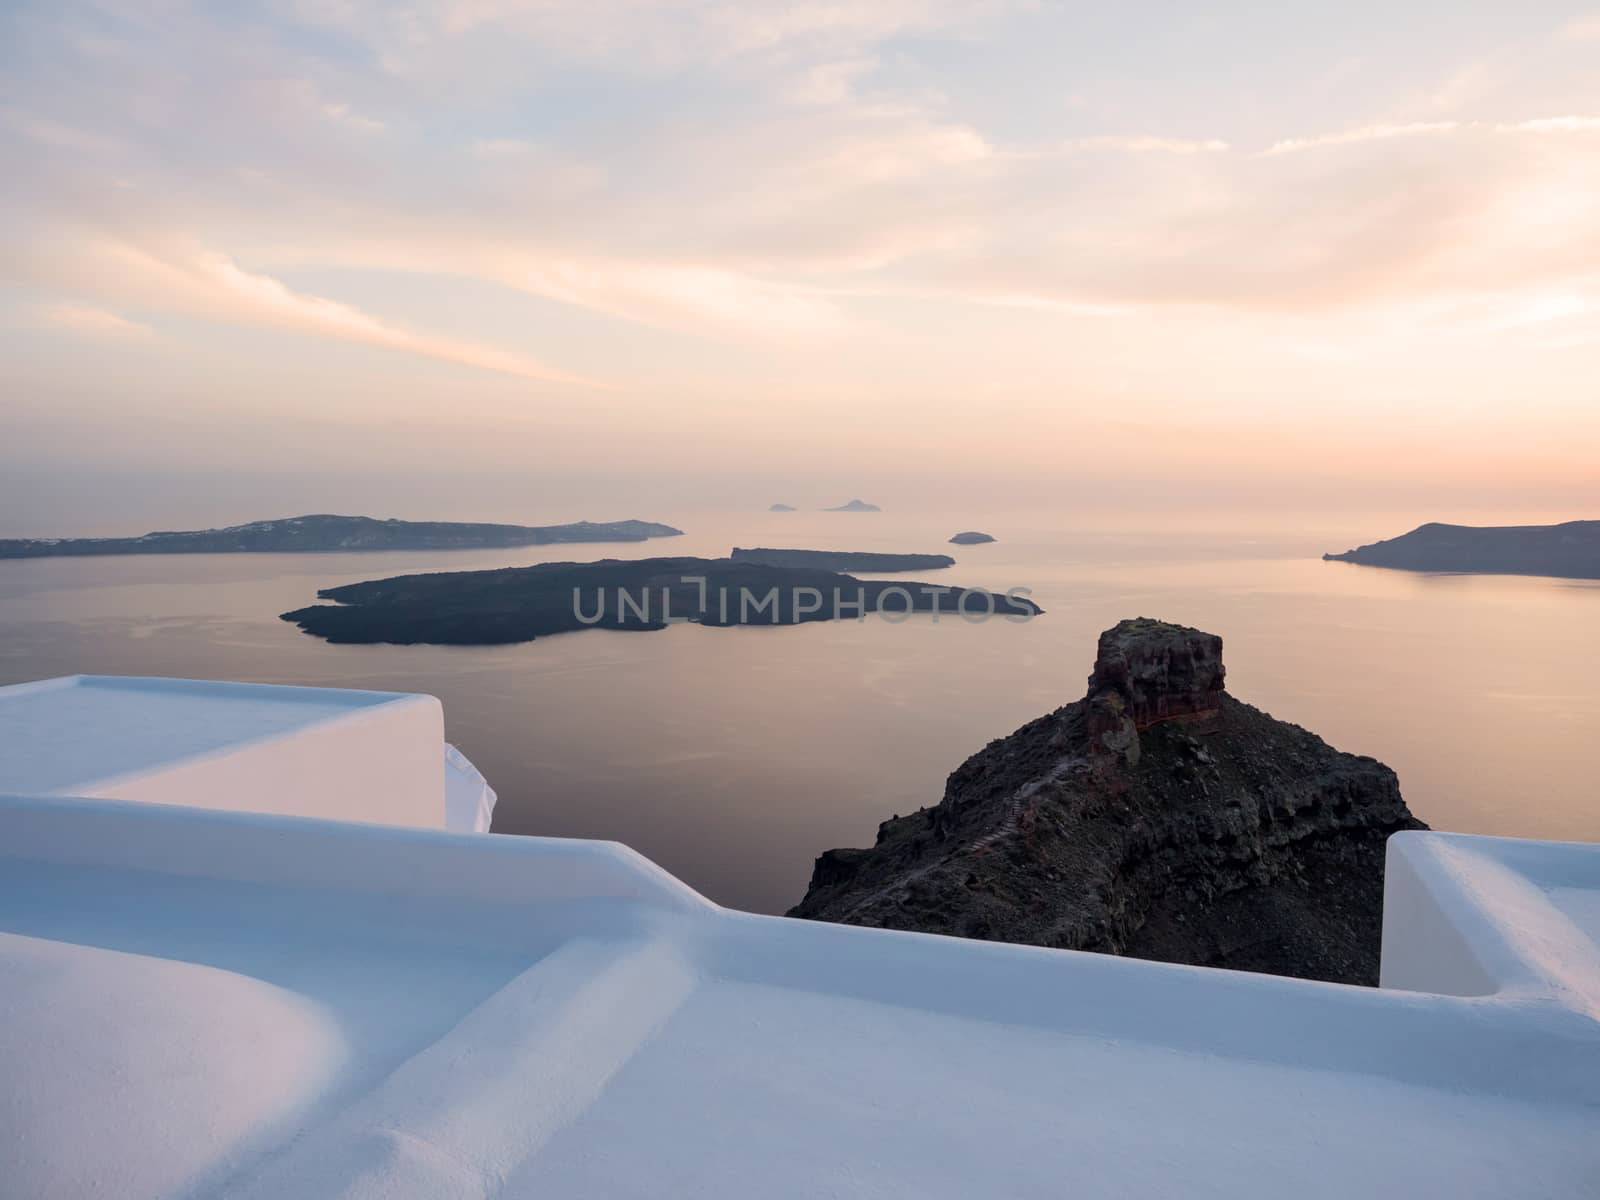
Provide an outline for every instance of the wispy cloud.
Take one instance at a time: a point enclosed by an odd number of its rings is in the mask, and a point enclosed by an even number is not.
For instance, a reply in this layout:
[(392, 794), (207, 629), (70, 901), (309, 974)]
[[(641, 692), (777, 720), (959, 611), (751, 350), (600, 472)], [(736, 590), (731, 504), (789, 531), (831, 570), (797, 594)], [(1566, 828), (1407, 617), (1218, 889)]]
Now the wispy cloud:
[[(1396, 407), (1471, 396), (1478, 412), (1505, 411), (1504, 396), (1593, 430), (1593, 346), (1580, 341), (1555, 370), (1539, 357), (1559, 340), (1594, 336), (1600, 269), (1593, 211), (1600, 170), (1589, 18), (1558, 31), (1537, 5), (1495, 14), (1493, 46), (1481, 21), (1398, 24), (1347, 7), (1265, 21), (1236, 2), (1186, 29), (1181, 60), (1170, 42), (1142, 37), (1138, 10), (1003, 0), (403, 0), (284, 0), (246, 10), (194, 0), (143, 4), (20, 0), (0, 8), (5, 95), (0, 114), (0, 289), (21, 321), (0, 334), (21, 344), (43, 324), (80, 338), (157, 338), (163, 354), (97, 356), (61, 335), (0, 359), (0, 373), (101, 395), (109, 372), (151, 372), (114, 388), (130, 421), (174, 403), (187, 350), (237, 367), (239, 413), (257, 392), (263, 432), (290, 438), (287, 409), (343, 418), (362, 450), (389, 411), (504, 460), (523, 488), (532, 440), (578, 475), (634, 436), (628, 471), (726, 466), (732, 446), (761, 473), (849, 432), (866, 470), (918, 438), (917, 466), (953, 478), (994, 447), (996, 461), (1029, 460), (1055, 486), (1074, 445), (1100, 463), (1146, 461), (1142, 439), (1102, 445), (1089, 427), (1108, 411), (1142, 407), (1152, 429), (1178, 409), (1265, 459), (1257, 417), (1303, 425), (1300, 448), (1270, 447), (1275, 462), (1305, 463), (1332, 425), (1312, 428), (1317, 404), (1364, 450)], [(437, 417), (437, 372), (395, 370), (422, 362), (454, 364), (449, 419)], [(575, 455), (568, 435), (587, 421), (596, 449)], [(73, 445), (65, 417), (40, 438)], [(204, 323), (260, 333), (208, 339)], [(582, 403), (528, 403), (559, 388)]]
[[(764, 4), (743, 0), (599, 0), (590, 6), (490, 0), (389, 5), (370, 0), (298, 0), (244, 36), (212, 7), (173, 0), (118, 24), (61, 15), (56, 43), (35, 30), (33, 70), (0, 132), (19, 159), (0, 240), (24, 253), (49, 234), (80, 260), (73, 272), (35, 252), (32, 285), (45, 295), (88, 295), (139, 312), (173, 311), (381, 347), (521, 378), (588, 386), (594, 381), (546, 360), (564, 353), (542, 327), (517, 329), (508, 311), (605, 329), (626, 357), (696, 364), (697, 378), (716, 378), (728, 358), (828, 348), (892, 374), (913, 368), (879, 350), (894, 332), (929, 327), (933, 309), (1005, 310), (1017, 319), (1128, 316), (1122, 327), (1164, 312), (1353, 312), (1384, 303), (1424, 304), (1455, 291), (1561, 295), (1596, 254), (1575, 216), (1600, 168), (1588, 84), (1554, 77), (1516, 91), (1515, 63), (1487, 70), (1418, 44), (1427, 64), (1386, 79), (1383, 59), (1364, 57), (1359, 97), (1347, 85), (1286, 95), (1245, 59), (1218, 61), (1252, 90), (1249, 106), (1215, 78), (1189, 77), (1134, 89), (1084, 58), (1070, 73), (1029, 53), (1048, 33), (1071, 59), (1073, 20), (1052, 6), (927, 0)], [(1572, 55), (1545, 27), (1534, 27), (1543, 53)], [(1454, 79), (1442, 100), (1415, 80)], [(97, 270), (126, 286), (94, 290)]]
[(1505, 132), (1559, 133), (1579, 133), (1600, 131), (1600, 117), (1588, 116), (1567, 115), (1557, 117), (1541, 118), (1511, 123), (1496, 124), (1495, 129)]
[(1264, 153), (1266, 157), (1323, 148), (1451, 132), (1461, 127), (1457, 121), (1436, 121), (1380, 124), (1370, 125), (1323, 135), (1286, 139), (1275, 142)]
[(976, 27), (1001, 12), (1029, 7), (1030, 0), (877, 0), (868, 4), (839, 0), (594, 0), (581, 4), (552, 4), (545, 0), (434, 0), (398, 6), (378, 0), (341, 0), (335, 4), (303, 3), (298, 6), (303, 19), (361, 41), (388, 73), (405, 79), (503, 84), (526, 72), (529, 53), (548, 55), (553, 61), (596, 67), (633, 76), (666, 75), (692, 66), (800, 56), (846, 57), (896, 36)]
[(811, 288), (724, 266), (637, 256), (584, 253), (531, 241), (500, 241), (457, 231), (427, 246), (361, 238), (302, 251), (326, 263), (344, 262), (376, 267), (405, 260), (414, 271), (437, 277), (458, 276), (490, 281), (516, 290), (638, 324), (723, 338), (813, 341), (841, 331), (841, 315), (834, 304)]
[(151, 307), (162, 307), (204, 320), (281, 329), (312, 336), (369, 345), (538, 382), (592, 388), (604, 386), (600, 382), (549, 365), (528, 355), (470, 341), (408, 329), (336, 300), (297, 291), (270, 275), (245, 270), (226, 254), (183, 243), (144, 245), (106, 239), (93, 246), (93, 258), (115, 278), (104, 280), (105, 285), (139, 293)]
[(142, 340), (154, 336), (155, 330), (148, 325), (108, 310), (69, 303), (37, 304), (31, 310), (35, 318), (45, 325), (89, 336)]
[(1060, 148), (1067, 151), (1113, 151), (1135, 153), (1197, 154), (1221, 152), (1229, 149), (1229, 143), (1220, 139), (1183, 139), (1145, 135), (1095, 135), (1069, 139), (1059, 144)]
[(332, 122), (358, 132), (366, 134), (383, 133), (387, 128), (387, 124), (383, 121), (355, 112), (348, 103), (326, 102), (320, 105), (320, 111)]
[(1456, 121), (1419, 122), (1371, 125), (1319, 136), (1281, 140), (1271, 145), (1262, 155), (1272, 156), (1324, 148), (1464, 131), (1487, 130), (1502, 133), (1579, 133), (1600, 130), (1600, 116), (1564, 115), (1510, 122)]
[(594, 387), (598, 382), (547, 365), (532, 357), (470, 342), (402, 329), (347, 304), (294, 291), (275, 278), (243, 270), (226, 255), (204, 251), (187, 261), (168, 264), (171, 269), (184, 273), (203, 291), (226, 303), (226, 310), (244, 318), (308, 333), (388, 348), (460, 365), (541, 382)]

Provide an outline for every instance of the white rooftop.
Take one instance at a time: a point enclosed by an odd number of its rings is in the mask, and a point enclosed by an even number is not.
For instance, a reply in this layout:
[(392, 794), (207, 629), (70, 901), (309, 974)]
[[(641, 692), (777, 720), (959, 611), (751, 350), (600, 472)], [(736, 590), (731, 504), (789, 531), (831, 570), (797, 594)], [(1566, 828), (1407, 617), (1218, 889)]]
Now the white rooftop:
[(1382, 990), (756, 916), (719, 909), (628, 849), (609, 843), (472, 835), (101, 800), (0, 797), (0, 1193), (28, 1196), (325, 1198), (656, 1197), (1595, 1197), (1600, 1180), (1600, 848), (1404, 833), (1391, 840)]
[[(0, 688), (0, 790), (17, 794), (89, 796), (434, 828), (486, 828), (495, 797), (468, 761), (444, 743), (442, 708), (434, 697), (400, 693), (155, 678), (79, 675)], [(447, 822), (448, 807), (465, 815)]]
[(0, 688), (0, 778), (9, 790), (28, 794), (63, 793), (234, 747), (241, 742), (280, 737), (376, 706), (417, 701), (420, 697), (341, 689), (262, 686), (236, 683), (131, 677), (73, 676)]

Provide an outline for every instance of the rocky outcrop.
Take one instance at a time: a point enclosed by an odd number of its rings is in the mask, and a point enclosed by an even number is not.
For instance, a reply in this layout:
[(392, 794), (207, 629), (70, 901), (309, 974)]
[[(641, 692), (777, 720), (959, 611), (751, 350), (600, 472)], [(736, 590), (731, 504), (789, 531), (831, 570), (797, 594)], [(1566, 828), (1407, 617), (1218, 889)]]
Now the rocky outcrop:
[(996, 540), (992, 535), (978, 531), (963, 531), (954, 535), (948, 540), (950, 544), (965, 545), (972, 545), (992, 543)]
[(1130, 766), (1138, 764), (1140, 749), (1138, 735), (1165, 720), (1216, 715), (1222, 703), (1224, 674), (1221, 637), (1178, 626), (1142, 618), (1124, 622), (1101, 635), (1085, 704), (1090, 757), (1114, 754), (1125, 758)]
[(827, 512), (877, 512), (882, 511), (878, 505), (866, 502), (860, 499), (853, 499), (840, 506), (823, 509)]
[(1103, 633), (1087, 695), (987, 746), (951, 774), (939, 805), (882, 823), (873, 848), (827, 851), (817, 861), (808, 893), (790, 916), (1085, 950), (1354, 983), (1376, 984), (1380, 943), (1384, 840), (1396, 830), (1422, 828), (1402, 799), (1394, 772), (1375, 760), (1339, 752), (1311, 733), (1240, 702), (1225, 691), (1220, 637), (1141, 617)]

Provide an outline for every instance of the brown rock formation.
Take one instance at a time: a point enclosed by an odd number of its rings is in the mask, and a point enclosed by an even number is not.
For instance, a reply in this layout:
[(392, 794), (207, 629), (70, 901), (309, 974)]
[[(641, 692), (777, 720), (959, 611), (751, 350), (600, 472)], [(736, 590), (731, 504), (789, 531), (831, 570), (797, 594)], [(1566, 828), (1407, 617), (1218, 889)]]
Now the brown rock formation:
[(1225, 691), (1220, 637), (1141, 617), (1103, 633), (1088, 695), (987, 746), (950, 775), (941, 804), (882, 824), (873, 849), (826, 851), (817, 861), (810, 888), (792, 916), (1103, 952), (1357, 983), (1377, 982), (1384, 841), (1394, 830), (1425, 827), (1408, 812), (1392, 770), (1372, 759), (1341, 753), (1307, 731), (1239, 702)]
[(1222, 638), (1184, 627), (1141, 618), (1124, 622), (1101, 635), (1086, 701), (1091, 756), (1120, 755), (1136, 766), (1139, 749), (1138, 734), (1167, 719), (1214, 716), (1221, 705), (1225, 672), (1221, 659)]

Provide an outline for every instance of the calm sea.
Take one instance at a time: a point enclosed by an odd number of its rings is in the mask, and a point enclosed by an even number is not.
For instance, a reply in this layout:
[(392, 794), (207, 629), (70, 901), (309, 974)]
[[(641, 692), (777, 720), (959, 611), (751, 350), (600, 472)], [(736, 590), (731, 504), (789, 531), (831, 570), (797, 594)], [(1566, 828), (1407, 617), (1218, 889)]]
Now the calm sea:
[[(1319, 553), (1403, 531), (1416, 520), (1327, 529), (1212, 527), (1198, 517), (1187, 532), (1141, 533), (1138, 522), (992, 514), (958, 521), (891, 514), (640, 514), (684, 527), (688, 536), (636, 546), (570, 546), (495, 552), (188, 556), (0, 562), (0, 684), (77, 672), (169, 675), (429, 692), (443, 700), (449, 733), (498, 788), (497, 832), (618, 839), (636, 848), (720, 903), (779, 912), (804, 894), (813, 857), (826, 847), (870, 844), (879, 820), (938, 801), (946, 775), (984, 743), (1083, 693), (1098, 633), (1122, 617), (1145, 615), (1194, 625), (1224, 636), (1230, 689), (1238, 697), (1396, 768), (1413, 811), (1438, 829), (1600, 841), (1600, 584), (1507, 577), (1430, 576), (1320, 562)], [(982, 528), (1002, 539), (992, 546), (950, 547), (958, 566), (914, 578), (990, 588), (1029, 587), (1046, 614), (1026, 624), (918, 616), (894, 625), (876, 618), (773, 629), (678, 626), (656, 633), (585, 632), (494, 648), (329, 646), (276, 619), (279, 612), (313, 602), (318, 587), (402, 573), (661, 554), (725, 554), (731, 545), (937, 552), (959, 528)]]

